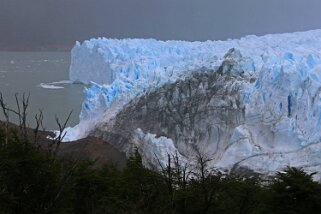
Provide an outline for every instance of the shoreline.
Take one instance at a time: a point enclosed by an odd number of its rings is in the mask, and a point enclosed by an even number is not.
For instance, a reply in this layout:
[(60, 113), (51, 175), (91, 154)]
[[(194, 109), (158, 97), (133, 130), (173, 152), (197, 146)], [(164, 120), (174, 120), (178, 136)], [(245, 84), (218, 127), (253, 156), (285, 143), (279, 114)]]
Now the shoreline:
[[(126, 163), (126, 155), (118, 150), (110, 144), (104, 141), (94, 137), (88, 137), (74, 141), (66, 142), (62, 142), (59, 146), (57, 156), (63, 158), (73, 158), (83, 160), (88, 160), (93, 161), (93, 168), (100, 168), (106, 165), (112, 165), (121, 168), (125, 167)], [(52, 140), (47, 138), (47, 136), (54, 136), (53, 132), (49, 131), (43, 131), (39, 130), (37, 143), (35, 144), (39, 145), (40, 149), (44, 151), (49, 149), (51, 143), (52, 145)], [(35, 143), (35, 138), (34, 129), (26, 127), (26, 132), (27, 138), (30, 143)], [(8, 126), (9, 130), (17, 130), (17, 134), (21, 134), (19, 130), (19, 125), (9, 122)], [(6, 122), (1, 120), (0, 121), (0, 129), (5, 132), (5, 128)]]

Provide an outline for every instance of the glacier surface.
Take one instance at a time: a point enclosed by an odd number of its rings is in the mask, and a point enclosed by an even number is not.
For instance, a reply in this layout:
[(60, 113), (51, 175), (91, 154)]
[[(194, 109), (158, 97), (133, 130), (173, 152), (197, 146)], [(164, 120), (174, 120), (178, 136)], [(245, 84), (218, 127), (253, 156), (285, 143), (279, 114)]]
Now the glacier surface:
[[(129, 154), (134, 147), (138, 147), (143, 154), (145, 163), (155, 163), (155, 154), (165, 161), (167, 154), (179, 153), (183, 159), (188, 159), (193, 153), (195, 146), (213, 157), (212, 166), (230, 169), (238, 167), (245, 167), (264, 174), (273, 173), (287, 165), (302, 167), (310, 171), (321, 169), (321, 30), (286, 34), (267, 35), (261, 37), (249, 36), (239, 39), (223, 41), (190, 42), (180, 41), (158, 41), (151, 39), (126, 39), (122, 40), (99, 38), (76, 44), (72, 50), (72, 60), (70, 70), (70, 81), (89, 84), (85, 91), (86, 99), (83, 103), (80, 118), (80, 124), (67, 130), (67, 140), (71, 140), (89, 135), (95, 135), (115, 142), (109, 142)], [(170, 130), (166, 129), (164, 124), (154, 125), (162, 130), (148, 127), (158, 123), (160, 119), (174, 117), (179, 111), (182, 115), (176, 119), (177, 127), (173, 122)], [(191, 106), (182, 111), (176, 108), (179, 102), (196, 103), (197, 109)], [(161, 101), (154, 102), (153, 111), (149, 111), (149, 102), (153, 103), (151, 93)], [(195, 80), (198, 84), (188, 89), (182, 86)], [(170, 93), (170, 102), (162, 100), (166, 93)], [(206, 73), (205, 77), (195, 76), (195, 73)], [(196, 120), (197, 127), (191, 126), (191, 120)], [(140, 122), (150, 117), (148, 125)], [(176, 110), (164, 116), (161, 112)], [(140, 105), (140, 100), (145, 100), (146, 104)], [(211, 90), (213, 85), (221, 88)], [(135, 117), (136, 112), (140, 112), (139, 116)], [(175, 103), (165, 105), (161, 103)], [(158, 112), (162, 117), (157, 117)]]

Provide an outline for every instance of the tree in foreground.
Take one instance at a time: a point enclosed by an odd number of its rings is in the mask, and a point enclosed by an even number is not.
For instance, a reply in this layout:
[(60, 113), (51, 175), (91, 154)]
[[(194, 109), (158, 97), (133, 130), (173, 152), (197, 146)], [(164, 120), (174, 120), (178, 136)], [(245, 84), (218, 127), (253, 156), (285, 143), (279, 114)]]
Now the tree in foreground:
[(291, 167), (287, 167), (284, 171), (278, 172), (271, 185), (267, 187), (266, 196), (265, 200), (263, 202), (266, 206), (270, 213), (304, 214), (305, 213), (321, 213), (321, 187), (320, 183), (313, 181), (313, 175), (316, 173), (309, 174), (303, 171), (303, 169)]
[(143, 166), (140, 155), (137, 151), (129, 158), (125, 169), (118, 169), (113, 166), (107, 166), (97, 169), (92, 167), (93, 163), (89, 161), (58, 158), (55, 153), (43, 151), (35, 143), (30, 143), (22, 136), (17, 134), (17, 130), (11, 130), (9, 137), (5, 134), (7, 130), (0, 131), (0, 213), (22, 213), (26, 214), (33, 213), (82, 213), (86, 214), (115, 213), (135, 213), (139, 214), (150, 213), (218, 213), (222, 214), (247, 213), (251, 214), (272, 213), (290, 214), (303, 213), (321, 213), (321, 185), (312, 179), (314, 174), (307, 174), (301, 169), (289, 167), (278, 173), (270, 182), (263, 182), (258, 178), (225, 173), (207, 168), (208, 158), (199, 157), (199, 166), (191, 172), (187, 171), (186, 165), (182, 165), (176, 156), (169, 156), (168, 166), (161, 171), (153, 171)]

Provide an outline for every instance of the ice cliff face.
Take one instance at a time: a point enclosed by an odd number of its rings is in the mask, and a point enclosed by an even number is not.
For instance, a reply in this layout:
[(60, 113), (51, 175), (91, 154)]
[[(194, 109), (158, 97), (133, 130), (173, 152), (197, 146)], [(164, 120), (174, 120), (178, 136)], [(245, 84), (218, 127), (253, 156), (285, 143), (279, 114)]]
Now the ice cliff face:
[[(239, 66), (233, 58), (228, 58), (219, 69), (213, 70), (202, 69), (192, 72), (184, 80), (180, 79), (173, 83), (169, 83), (148, 92), (132, 100), (126, 105), (116, 114), (107, 121), (102, 121), (96, 124), (96, 128), (89, 134), (103, 139), (109, 142), (117, 142), (115, 145), (122, 151), (129, 153), (136, 147), (152, 147), (148, 144), (154, 144), (155, 149), (163, 136), (168, 141), (163, 143), (169, 148), (155, 154), (160, 156), (159, 158), (166, 158), (167, 153), (172, 153), (177, 151), (184, 157), (188, 157), (193, 154), (195, 149), (208, 153), (209, 152), (219, 160), (235, 128), (244, 123), (244, 107), (241, 102), (240, 92), (245, 82), (254, 81), (251, 76), (245, 74), (243, 70), (234, 68)], [(228, 54), (240, 56), (238, 52), (233, 50)], [(155, 136), (151, 139), (145, 137), (152, 132)], [(152, 153), (149, 159), (156, 155)]]
[(141, 151), (145, 165), (153, 166), (158, 164), (156, 157), (165, 162), (167, 153), (178, 153), (181, 159), (187, 162), (199, 151), (212, 158), (211, 165), (216, 167), (229, 169), (246, 168), (265, 174), (270, 174), (288, 165), (302, 167), (309, 171), (321, 170), (321, 58), (321, 30), (307, 32), (278, 35), (270, 35), (262, 37), (250, 36), (237, 40), (199, 43), (177, 42), (160, 42), (153, 40), (111, 40), (101, 39), (88, 41), (81, 45), (77, 43), (72, 52), (71, 80), (84, 83), (95, 82), (86, 91), (87, 98), (83, 105), (80, 124), (69, 131), (69, 137), (80, 137), (86, 135), (92, 135), (106, 140), (128, 154), (136, 147)]

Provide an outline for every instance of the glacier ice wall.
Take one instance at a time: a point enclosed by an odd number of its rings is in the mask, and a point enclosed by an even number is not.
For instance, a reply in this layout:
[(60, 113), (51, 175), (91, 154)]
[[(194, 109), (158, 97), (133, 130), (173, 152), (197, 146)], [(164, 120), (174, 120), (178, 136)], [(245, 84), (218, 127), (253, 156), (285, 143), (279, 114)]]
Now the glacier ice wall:
[(318, 56), (318, 45), (320, 35), (320, 31), (315, 31), (277, 35), (269, 35), (261, 37), (253, 36), (248, 36), (238, 40), (195, 42), (173, 41), (162, 42), (151, 39), (147, 40), (139, 39), (127, 39), (121, 40), (100, 38), (86, 41), (81, 44), (77, 42), (72, 51), (72, 57), (70, 69), (70, 80), (74, 82), (79, 82), (87, 84), (94, 82), (93, 86), (87, 89), (85, 93), (87, 98), (83, 105), (82, 112), (79, 119), (84, 120), (96, 117), (116, 100), (120, 103), (119, 100), (127, 100), (131, 99), (138, 94), (165, 82), (174, 81), (188, 71), (197, 69), (203, 67), (212, 68), (220, 64), (226, 52), (232, 48), (236, 48), (240, 50), (244, 56), (252, 57), (254, 63), (248, 66), (254, 66), (255, 71), (259, 71), (266, 61), (276, 59), (280, 60), (283, 57), (296, 53), (295, 60), (297, 60), (308, 52), (311, 53), (312, 61), (317, 59), (312, 56)]
[[(213, 165), (229, 168), (245, 166), (266, 173), (275, 171), (288, 164), (314, 169), (321, 165), (321, 155), (315, 154), (311, 148), (316, 147), (319, 152), (321, 116), (321, 30), (314, 31), (275, 35), (267, 35), (262, 37), (248, 36), (238, 40), (195, 42), (171, 41), (165, 42), (153, 40), (129, 39), (124, 40), (102, 39), (94, 39), (76, 44), (72, 51), (72, 62), (70, 72), (70, 79), (75, 82), (90, 83), (82, 109), (80, 125), (70, 130), (70, 138), (91, 134), (107, 139), (113, 139), (117, 147), (128, 152), (140, 142), (147, 148), (163, 154), (171, 150), (170, 142), (183, 157), (189, 157), (195, 145), (211, 153), (215, 159)], [(210, 75), (202, 77), (201, 84), (184, 90), (175, 84), (189, 80), (194, 77), (195, 71), (208, 73), (208, 70), (221, 73), (223, 80), (219, 78), (213, 82)], [(161, 97), (167, 93), (171, 94), (171, 102), (185, 102), (196, 103), (196, 111), (191, 105), (181, 112), (181, 118), (176, 115), (182, 110), (170, 105), (165, 108), (166, 99)], [(159, 123), (154, 118), (165, 119), (157, 116), (164, 112), (174, 110), (175, 114), (169, 114), (175, 120), (170, 128), (163, 124), (150, 128), (146, 127)], [(215, 86), (221, 85), (221, 96), (208, 100), (211, 84)], [(153, 97), (147, 96), (152, 92), (160, 99), (154, 107), (154, 111), (148, 112), (148, 103), (152, 103)], [(156, 149), (155, 144), (158, 140), (168, 145), (162, 149)], [(209, 107), (221, 108), (228, 106), (230, 111), (217, 110), (208, 112)], [(170, 85), (171, 93), (164, 91), (164, 85)], [(150, 97), (143, 105), (138, 103), (145, 97)], [(197, 120), (197, 126), (190, 126), (189, 121)], [(193, 96), (203, 90), (205, 96)], [(133, 118), (136, 112), (142, 112), (138, 116)], [(146, 161), (152, 161), (152, 157), (146, 157)], [(152, 117), (145, 125), (146, 118)], [(177, 128), (174, 123), (183, 125)], [(132, 107), (135, 111), (126, 111)], [(207, 112), (207, 116), (199, 112)], [(217, 121), (216, 125), (210, 121)], [(130, 119), (135, 122), (125, 121)]]

